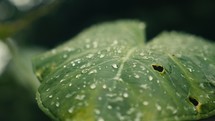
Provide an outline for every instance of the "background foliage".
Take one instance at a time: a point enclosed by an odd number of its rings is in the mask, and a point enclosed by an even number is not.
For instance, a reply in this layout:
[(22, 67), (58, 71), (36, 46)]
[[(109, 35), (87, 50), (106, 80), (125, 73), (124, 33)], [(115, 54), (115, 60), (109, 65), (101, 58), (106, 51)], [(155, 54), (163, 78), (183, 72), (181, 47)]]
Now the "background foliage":
[[(201, 0), (161, 1), (157, 1), (127, 0), (49, 0), (0, 0), (0, 40), (6, 41), (8, 38), (12, 38), (16, 45), (12, 47), (11, 41), (9, 45), (12, 49), (12, 54), (13, 58), (5, 70), (0, 76), (0, 120), (5, 121), (44, 121), (50, 120), (39, 110), (35, 101), (35, 89), (38, 85), (30, 70), (31, 70), (29, 58), (34, 54), (43, 51), (44, 49), (50, 49), (72, 37), (88, 26), (101, 22), (127, 18), (132, 19), (137, 19), (146, 22), (147, 26), (146, 33), (148, 40), (164, 30), (176, 30), (198, 35), (210, 40), (215, 40), (215, 36), (213, 30), (215, 26), (215, 0)], [(211, 118), (207, 120), (214, 120)], [(19, 48), (17, 50), (13, 48)]]

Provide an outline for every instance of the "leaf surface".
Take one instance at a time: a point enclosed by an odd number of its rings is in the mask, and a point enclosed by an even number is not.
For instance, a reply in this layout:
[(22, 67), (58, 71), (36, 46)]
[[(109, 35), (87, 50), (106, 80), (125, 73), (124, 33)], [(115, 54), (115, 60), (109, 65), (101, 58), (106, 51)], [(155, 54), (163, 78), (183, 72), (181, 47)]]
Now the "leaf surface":
[(145, 26), (141, 21), (117, 21), (110, 23), (109, 22), (91, 27), (80, 34), (71, 40), (50, 51), (38, 56), (33, 60), (34, 70), (36, 75), (41, 83), (37, 93), (37, 98), (40, 108), (55, 120), (64, 121), (152, 121), (195, 120), (208, 117), (215, 114), (215, 44), (207, 41), (202, 38), (182, 33), (172, 32), (163, 32), (148, 43), (145, 42), (143, 33)]

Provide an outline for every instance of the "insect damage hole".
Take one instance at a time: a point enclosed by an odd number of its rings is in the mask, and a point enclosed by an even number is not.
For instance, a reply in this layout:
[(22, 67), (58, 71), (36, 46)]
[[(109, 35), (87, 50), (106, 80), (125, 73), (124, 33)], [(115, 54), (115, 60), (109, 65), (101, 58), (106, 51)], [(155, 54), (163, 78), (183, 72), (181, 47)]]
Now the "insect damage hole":
[(153, 64), (152, 66), (154, 70), (159, 71), (157, 72), (163, 73), (164, 71), (164, 70), (163, 66), (159, 65), (157, 65)]
[(199, 104), (199, 103), (195, 98), (191, 97), (189, 97), (189, 101), (195, 106), (197, 107)]

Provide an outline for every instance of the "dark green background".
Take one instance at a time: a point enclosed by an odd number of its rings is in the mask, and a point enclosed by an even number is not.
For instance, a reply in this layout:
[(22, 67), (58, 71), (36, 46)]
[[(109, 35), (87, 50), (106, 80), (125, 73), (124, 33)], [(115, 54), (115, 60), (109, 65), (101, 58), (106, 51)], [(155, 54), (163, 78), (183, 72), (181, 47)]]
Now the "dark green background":
[[(9, 32), (4, 35), (7, 37), (12, 37), (21, 48), (30, 48), (33, 46), (37, 46), (49, 49), (54, 47), (73, 37), (84, 29), (94, 24), (106, 21), (109, 21), (121, 19), (135, 19), (143, 21), (147, 24), (146, 32), (147, 40), (149, 40), (164, 30), (174, 30), (181, 31), (197, 35), (215, 42), (215, 36), (214, 32), (215, 24), (215, 0), (184, 0), (176, 1), (172, 0), (166, 1), (157, 1), (153, 0), (149, 1), (137, 0), (60, 0), (57, 7), (42, 16), (37, 17), (36, 19), (29, 24), (14, 32)], [(0, 121), (46, 121), (50, 120), (39, 110), (35, 101), (33, 93), (19, 84), (16, 80), (16, 78), (11, 75), (10, 69), (6, 69), (3, 75), (0, 76)], [(1, 12), (8, 12), (8, 16), (0, 20), (0, 33), (3, 24), (8, 24), (8, 28), (16, 29), (15, 23), (20, 20), (28, 23), (32, 17), (37, 16), (32, 12), (38, 11), (42, 8), (46, 8), (48, 10), (51, 4), (46, 3), (50, 0), (45, 0), (40, 4), (36, 5), (31, 9), (24, 11), (20, 11), (12, 4), (7, 0), (0, 0), (0, 4), (6, 8), (4, 11), (0, 11), (0, 14), (4, 14)], [(203, 121), (210, 121), (215, 120), (214, 117)], [(2, 39), (6, 39), (4, 36), (0, 37)], [(38, 12), (39, 14), (43, 14), (42, 12)]]

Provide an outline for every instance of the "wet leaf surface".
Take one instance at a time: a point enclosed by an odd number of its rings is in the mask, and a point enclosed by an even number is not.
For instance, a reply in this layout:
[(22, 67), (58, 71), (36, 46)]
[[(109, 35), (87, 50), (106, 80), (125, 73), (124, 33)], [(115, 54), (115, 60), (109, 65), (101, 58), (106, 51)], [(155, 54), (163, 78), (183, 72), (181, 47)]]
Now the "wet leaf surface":
[(36, 76), (42, 82), (37, 93), (37, 98), (40, 108), (51, 117), (55, 120), (64, 121), (152, 121), (195, 120), (208, 117), (215, 114), (215, 44), (207, 41), (202, 38), (182, 33), (172, 32), (163, 32), (148, 43), (144, 42), (144, 34), (145, 25), (137, 21), (117, 21), (110, 23), (105, 23), (91, 27), (66, 43), (52, 50), (34, 58), (33, 63)]

